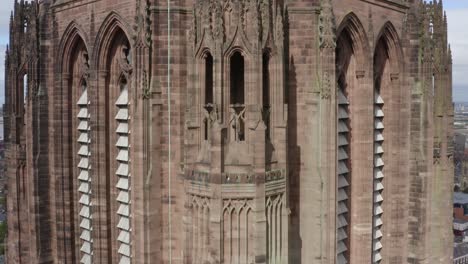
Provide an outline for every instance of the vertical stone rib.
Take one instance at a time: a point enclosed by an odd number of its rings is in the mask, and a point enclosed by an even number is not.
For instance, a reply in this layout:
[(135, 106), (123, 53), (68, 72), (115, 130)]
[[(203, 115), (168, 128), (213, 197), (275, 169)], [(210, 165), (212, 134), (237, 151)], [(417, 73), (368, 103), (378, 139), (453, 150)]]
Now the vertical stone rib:
[(119, 109), (115, 118), (117, 122), (117, 127), (116, 131), (118, 139), (117, 140), (116, 146), (118, 150), (118, 154), (116, 158), (117, 162), (117, 169), (116, 174), (118, 178), (117, 186), (116, 186), (119, 192), (118, 195), (117, 200), (119, 207), (117, 213), (119, 217), (119, 221), (117, 227), (119, 231), (117, 240), (119, 241), (120, 245), (118, 251), (120, 258), (119, 264), (127, 264), (131, 263), (131, 241), (130, 202), (130, 182), (129, 159), (129, 123), (129, 114), (128, 91), (126, 87), (121, 90), (120, 95), (116, 101), (116, 105)]
[(383, 109), (384, 101), (380, 95), (380, 91), (376, 88), (375, 92), (374, 121), (374, 194), (373, 203), (374, 201), (373, 210), (373, 252), (372, 259), (373, 263), (380, 263), (382, 258), (380, 252), (382, 248), (381, 240), (382, 236), (381, 227), (382, 229), (382, 216), (383, 212), (382, 207), (383, 199), (382, 195), (383, 189), (383, 180), (384, 176), (383, 171), (384, 164), (383, 159), (384, 152), (383, 147), (383, 143), (384, 139), (383, 134), (384, 127), (383, 123), (384, 115)]
[(80, 110), (77, 116), (79, 121), (77, 131), (78, 129), (78, 138), (79, 148), (78, 152), (79, 160), (78, 166), (79, 174), (78, 178), (80, 198), (79, 202), (80, 206), (80, 210), (79, 214), (81, 219), (80, 223), (81, 233), (80, 235), (81, 243), (80, 251), (82, 252), (81, 263), (88, 264), (92, 263), (93, 247), (92, 234), (91, 236), (92, 229), (91, 198), (91, 178), (90, 171), (91, 167), (89, 161), (91, 155), (90, 150), (90, 125), (89, 127), (90, 115), (88, 109), (90, 104), (88, 99), (86, 86), (83, 92), (77, 103)]
[(338, 151), (337, 186), (337, 242), (336, 251), (337, 257), (336, 264), (343, 264), (348, 263), (347, 254), (348, 249), (347, 246), (349, 233), (348, 228), (348, 201), (349, 171), (348, 167), (349, 151), (348, 145), (349, 143), (349, 129), (348, 125), (349, 113), (349, 102), (343, 92), (341, 86), (338, 92), (338, 141), (337, 139)]

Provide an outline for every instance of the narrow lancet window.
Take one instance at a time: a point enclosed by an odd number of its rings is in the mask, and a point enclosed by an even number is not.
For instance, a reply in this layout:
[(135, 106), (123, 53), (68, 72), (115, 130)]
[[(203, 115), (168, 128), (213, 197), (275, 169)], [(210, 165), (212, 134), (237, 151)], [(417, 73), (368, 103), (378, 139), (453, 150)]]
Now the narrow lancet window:
[(211, 113), (214, 109), (213, 100), (213, 58), (210, 53), (207, 53), (205, 57), (205, 75), (204, 86), (205, 90), (204, 103), (205, 114), (204, 123), (204, 140), (209, 140), (209, 129), (211, 120), (210, 119)]
[(209, 52), (206, 56), (205, 61), (205, 104), (213, 104), (213, 58)]
[(86, 80), (82, 80), (80, 84), (80, 96), (77, 103), (79, 110), (77, 117), (78, 119), (78, 158), (78, 176), (80, 200), (79, 199), (80, 209), (79, 213), (81, 233), (80, 237), (82, 241), (80, 251), (82, 252), (81, 263), (92, 263), (93, 248), (92, 231), (91, 194), (91, 183), (90, 168), (91, 170), (90, 160), (91, 156), (90, 147), (91, 140), (90, 135), (90, 124), (89, 101), (87, 91), (87, 84)]
[(337, 95), (337, 177), (336, 210), (337, 224), (336, 229), (337, 264), (345, 264), (349, 262), (349, 244), (350, 230), (351, 202), (350, 195), (352, 171), (351, 162), (351, 138), (352, 133), (350, 124), (351, 124), (350, 94), (352, 90), (353, 62), (353, 51), (352, 42), (348, 32), (344, 32), (337, 41), (336, 58), (337, 86), (338, 84)]
[(262, 96), (263, 106), (268, 107), (270, 106), (270, 80), (269, 67), (270, 59), (269, 55), (266, 51), (263, 55), (263, 68), (262, 66), (263, 72), (262, 76), (263, 80), (263, 87)]
[(372, 263), (380, 263), (382, 259), (381, 251), (383, 246), (382, 244), (383, 232), (382, 234), (383, 222), (384, 184), (384, 132), (384, 96), (382, 95), (385, 90), (389, 88), (389, 79), (388, 48), (386, 44), (383, 40), (380, 40), (378, 44), (374, 58), (374, 143), (374, 172), (373, 215), (373, 250)]
[(127, 81), (125, 78), (121, 78), (119, 85), (120, 87), (120, 93), (115, 104), (118, 109), (117, 114), (115, 118), (117, 127), (116, 129), (117, 139), (116, 145), (117, 149), (117, 168), (116, 173), (118, 180), (117, 184), (118, 194), (117, 198), (118, 204), (118, 209), (117, 213), (119, 217), (117, 228), (119, 229), (118, 240), (120, 244), (118, 251), (120, 255), (120, 263), (131, 263), (131, 249), (130, 234), (131, 230), (130, 215), (130, 178), (131, 178), (129, 166), (129, 154), (130, 150), (129, 137), (129, 103)]
[(231, 104), (244, 104), (244, 58), (239, 52), (235, 52), (231, 59), (230, 77), (231, 81)]
[(262, 108), (263, 114), (263, 120), (266, 126), (266, 137), (269, 138), (270, 136), (270, 114), (271, 110), (270, 99), (270, 75), (269, 70), (270, 57), (269, 55), (266, 51), (263, 55), (262, 62), (262, 100), (263, 110)]
[(231, 130), (231, 140), (238, 142), (245, 141), (245, 116), (244, 93), (244, 58), (239, 52), (235, 52), (230, 60), (230, 92), (231, 114), (230, 118)]

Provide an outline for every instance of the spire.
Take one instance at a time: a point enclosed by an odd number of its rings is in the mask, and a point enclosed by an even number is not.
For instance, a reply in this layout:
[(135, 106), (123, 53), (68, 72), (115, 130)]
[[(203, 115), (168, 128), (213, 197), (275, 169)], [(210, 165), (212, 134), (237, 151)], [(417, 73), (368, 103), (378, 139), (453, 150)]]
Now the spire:
[[(443, 43), (447, 43), (448, 41), (448, 27), (447, 16), (445, 11), (443, 11), (444, 15), (443, 20), (443, 29), (442, 27), (443, 33), (442, 31), (443, 37)], [(445, 47), (447, 47), (446, 45)]]

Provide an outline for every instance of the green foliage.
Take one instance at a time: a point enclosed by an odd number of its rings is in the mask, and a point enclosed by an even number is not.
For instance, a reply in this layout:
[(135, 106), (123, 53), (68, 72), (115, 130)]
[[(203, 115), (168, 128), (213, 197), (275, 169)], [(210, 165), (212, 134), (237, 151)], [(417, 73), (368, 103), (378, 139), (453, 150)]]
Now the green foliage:
[(0, 223), (0, 255), (4, 255), (5, 253), (5, 240), (7, 233), (7, 225), (6, 221)]

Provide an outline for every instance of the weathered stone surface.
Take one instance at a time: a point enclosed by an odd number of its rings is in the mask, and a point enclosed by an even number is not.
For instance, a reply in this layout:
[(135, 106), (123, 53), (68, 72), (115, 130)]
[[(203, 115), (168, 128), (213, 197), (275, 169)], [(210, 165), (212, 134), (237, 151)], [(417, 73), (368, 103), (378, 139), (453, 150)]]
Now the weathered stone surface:
[(447, 44), (447, 26), (441, 2), (370, 0), (191, 0), (171, 1), (170, 14), (166, 1), (142, 0), (44, 0), (16, 3), (10, 26), (11, 41), (6, 55), (5, 128), (8, 187), (8, 263), (249, 263), (449, 263), (452, 257), (451, 200), (453, 155), (452, 138), (451, 52)]

